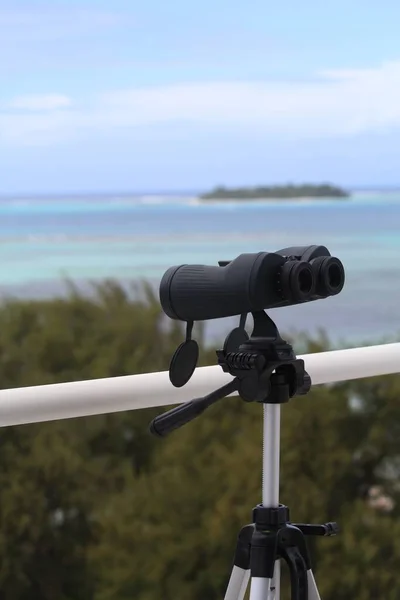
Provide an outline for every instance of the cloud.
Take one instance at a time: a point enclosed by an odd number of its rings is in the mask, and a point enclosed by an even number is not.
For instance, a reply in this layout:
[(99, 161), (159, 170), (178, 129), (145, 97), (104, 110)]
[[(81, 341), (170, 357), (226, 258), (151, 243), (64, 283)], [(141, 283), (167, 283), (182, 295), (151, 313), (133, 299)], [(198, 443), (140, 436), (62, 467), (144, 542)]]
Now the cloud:
[(17, 97), (9, 104), (9, 108), (30, 111), (50, 111), (56, 109), (65, 108), (71, 106), (72, 102), (70, 98), (64, 95), (58, 94), (49, 94), (45, 95), (34, 95)]
[[(83, 104), (75, 97), (73, 109), (68, 103), (51, 106), (39, 115), (30, 112), (0, 114), (0, 143), (59, 144), (66, 140), (99, 134), (112, 136), (120, 129), (125, 130), (139, 126), (157, 126), (163, 123), (175, 123), (184, 127), (199, 126), (211, 131), (236, 130), (259, 135), (284, 138), (339, 137), (386, 130), (400, 125), (400, 61), (368, 69), (329, 71), (317, 74), (318, 78), (310, 82), (203, 82), (141, 89), (137, 88), (104, 93)], [(46, 98), (65, 98), (51, 95)]]

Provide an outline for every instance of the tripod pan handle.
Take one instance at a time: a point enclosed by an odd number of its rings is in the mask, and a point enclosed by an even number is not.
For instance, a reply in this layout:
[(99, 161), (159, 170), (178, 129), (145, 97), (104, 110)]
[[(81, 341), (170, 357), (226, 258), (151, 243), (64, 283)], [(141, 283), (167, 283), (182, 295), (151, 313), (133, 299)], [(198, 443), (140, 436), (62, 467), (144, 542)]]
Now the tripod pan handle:
[(159, 437), (164, 437), (174, 430), (186, 424), (201, 414), (206, 408), (230, 394), (238, 389), (238, 382), (236, 378), (235, 379), (204, 397), (191, 400), (164, 413), (154, 418), (150, 425), (150, 432)]
[(176, 407), (154, 418), (150, 425), (150, 430), (152, 434), (160, 437), (164, 437), (174, 430), (186, 424), (201, 414), (208, 406), (200, 402), (203, 398), (192, 400), (182, 405)]

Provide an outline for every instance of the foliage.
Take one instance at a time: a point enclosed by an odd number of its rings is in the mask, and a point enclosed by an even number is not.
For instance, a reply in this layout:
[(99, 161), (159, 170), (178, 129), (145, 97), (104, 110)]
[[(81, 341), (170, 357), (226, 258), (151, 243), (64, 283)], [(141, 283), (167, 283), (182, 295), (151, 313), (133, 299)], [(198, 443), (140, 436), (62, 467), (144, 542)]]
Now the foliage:
[[(223, 597), (238, 530), (251, 519), (251, 508), (260, 501), (262, 408), (233, 397), (210, 408), (200, 418), (161, 441), (149, 437), (147, 424), (158, 410), (153, 409), (0, 429), (0, 600), (136, 600), (217, 599)], [(324, 600), (346, 600), (354, 595), (360, 600), (371, 600), (380, 597), (396, 600), (400, 594), (397, 568), (400, 558), (400, 495), (399, 480), (400, 432), (399, 377), (393, 376), (313, 389), (308, 396), (295, 399), (282, 408), (281, 500), (289, 504), (294, 522), (338, 520), (343, 533), (334, 538), (310, 540), (318, 585)], [(80, 296), (72, 287), (69, 298), (49, 301), (9, 301), (0, 308), (0, 370), (2, 388), (121, 375), (167, 369), (171, 354), (184, 335), (181, 326), (164, 321), (157, 301), (148, 290), (142, 301), (133, 300), (114, 282), (106, 282), (92, 298)], [(202, 365), (214, 362), (214, 353), (203, 348)], [(322, 343), (309, 340), (309, 348), (320, 352)]]
[(215, 199), (220, 200), (243, 199), (280, 199), (303, 198), (345, 198), (349, 196), (348, 192), (341, 188), (328, 184), (315, 185), (311, 184), (307, 184), (297, 185), (290, 184), (278, 186), (263, 186), (235, 188), (227, 188), (223, 186), (218, 186), (213, 190), (200, 196), (203, 200), (210, 200)]

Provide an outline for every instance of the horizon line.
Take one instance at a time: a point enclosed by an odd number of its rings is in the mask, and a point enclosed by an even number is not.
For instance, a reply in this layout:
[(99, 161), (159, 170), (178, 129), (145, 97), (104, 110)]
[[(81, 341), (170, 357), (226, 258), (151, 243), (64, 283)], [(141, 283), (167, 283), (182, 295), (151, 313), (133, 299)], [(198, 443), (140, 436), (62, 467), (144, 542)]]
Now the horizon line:
[[(107, 191), (93, 190), (92, 191), (76, 190), (32, 192), (0, 192), (0, 199), (25, 198), (29, 199), (50, 197), (73, 197), (88, 196), (99, 197), (141, 195), (178, 195), (176, 196), (195, 195), (205, 193), (211, 189), (198, 188), (196, 189), (190, 189), (144, 190), (142, 189), (126, 191), (111, 190)], [(331, 185), (337, 185), (351, 192), (357, 192), (400, 191), (400, 184), (396, 185), (375, 185), (343, 186), (336, 184), (328, 184)], [(307, 183), (303, 184), (288, 183), (284, 184), (278, 184), (263, 184), (268, 187), (291, 185), (325, 185), (324, 183), (318, 184)], [(232, 186), (232, 188), (237, 187), (245, 187), (243, 188), (259, 187), (256, 185), (245, 185), (241, 184), (240, 186)]]

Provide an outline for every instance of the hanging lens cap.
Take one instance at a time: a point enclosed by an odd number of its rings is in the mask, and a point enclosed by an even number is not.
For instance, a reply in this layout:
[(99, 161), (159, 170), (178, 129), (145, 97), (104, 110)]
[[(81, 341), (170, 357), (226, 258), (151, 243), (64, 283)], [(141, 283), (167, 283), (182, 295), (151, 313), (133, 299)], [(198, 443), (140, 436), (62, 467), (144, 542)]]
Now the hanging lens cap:
[(246, 331), (242, 327), (237, 327), (230, 332), (227, 337), (224, 343), (224, 347), (223, 349), (224, 353), (237, 352), (240, 345), (248, 341), (249, 337)]
[(176, 350), (171, 360), (169, 371), (169, 377), (172, 384), (177, 388), (184, 386), (190, 379), (197, 365), (199, 353), (199, 348), (197, 342), (194, 340), (186, 340)]

